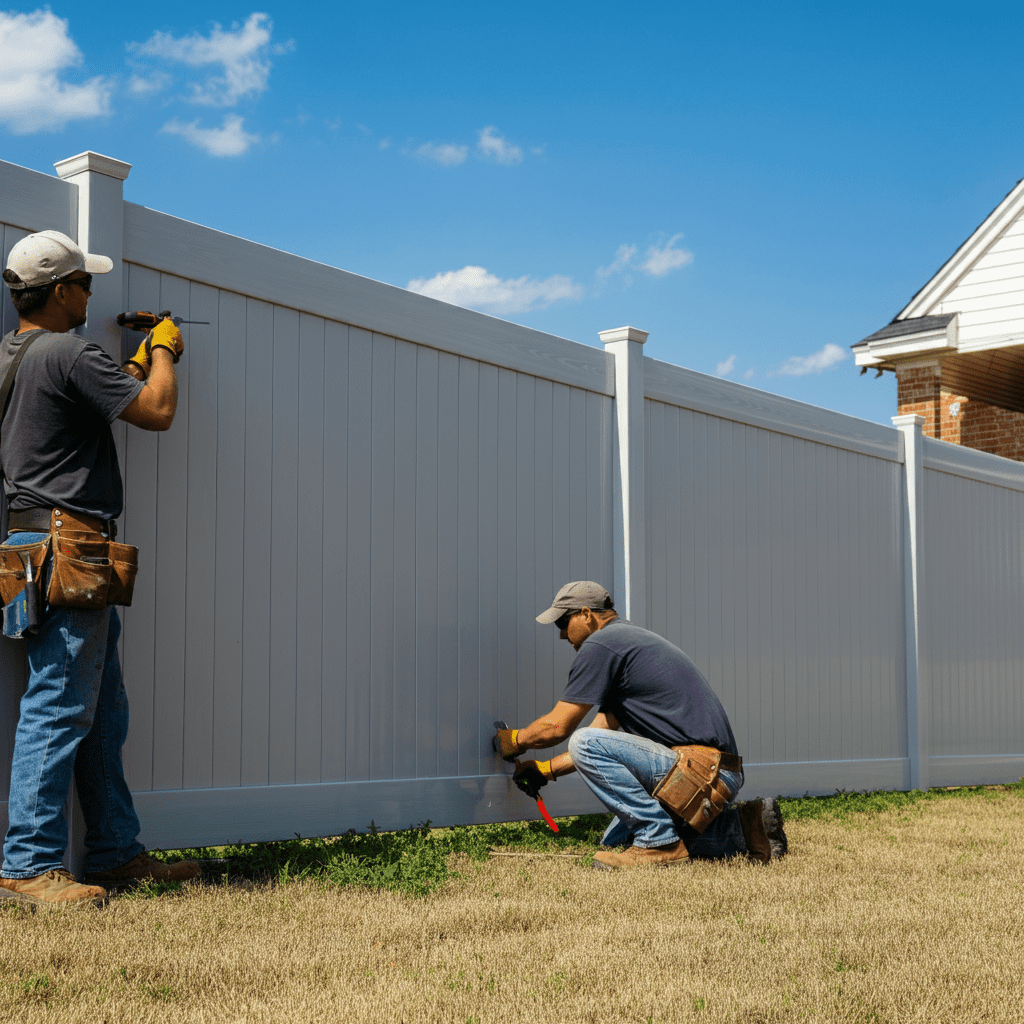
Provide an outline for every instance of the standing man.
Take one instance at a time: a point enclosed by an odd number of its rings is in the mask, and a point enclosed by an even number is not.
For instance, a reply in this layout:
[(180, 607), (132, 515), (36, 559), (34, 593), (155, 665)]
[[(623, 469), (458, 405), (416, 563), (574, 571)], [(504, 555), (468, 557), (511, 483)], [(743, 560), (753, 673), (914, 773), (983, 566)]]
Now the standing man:
[[(111, 272), (113, 265), (108, 257), (84, 253), (68, 236), (53, 230), (24, 237), (11, 251), (4, 274), (20, 326), (0, 341), (0, 380), (6, 379), (17, 356), (21, 356), (0, 425), (0, 454), (9, 509), (7, 547), (4, 582), (10, 585), (16, 574), (9, 567), (37, 553), (43, 589), (37, 593), (41, 622), (26, 638), (30, 678), (21, 705), (15, 741), (0, 893), (40, 904), (105, 898), (104, 887), (143, 879), (182, 880), (199, 875), (199, 865), (188, 860), (167, 866), (149, 857), (137, 838), (140, 827), (123, 773), (121, 750), (127, 734), (128, 710), (117, 650), (121, 620), (108, 599), (130, 603), (134, 549), (113, 543), (123, 504), (123, 487), (110, 425), (117, 418), (147, 430), (167, 430), (173, 421), (177, 399), (176, 362), (184, 348), (179, 330), (169, 319), (160, 323), (122, 369), (102, 349), (69, 332), (85, 324), (92, 275)], [(86, 885), (80, 884), (61, 866), (69, 833), (62, 811), (74, 774), (86, 827)]]
[[(784, 855), (788, 846), (776, 800), (747, 801), (739, 811), (730, 805), (743, 783), (742, 760), (723, 706), (691, 659), (668, 641), (617, 616), (609, 593), (598, 583), (580, 580), (561, 587), (551, 607), (536, 617), (541, 624), (553, 624), (577, 652), (563, 697), (549, 714), (520, 729), (498, 730), (494, 745), (508, 762), (527, 750), (554, 746), (569, 736), (569, 751), (548, 761), (524, 761), (513, 776), (524, 791), (541, 786), (578, 770), (594, 793), (615, 816), (602, 837), (602, 845), (615, 848), (597, 853), (594, 867), (608, 870), (679, 864), (691, 858), (716, 859), (744, 853), (764, 863)], [(590, 728), (576, 728), (594, 705), (599, 709)]]

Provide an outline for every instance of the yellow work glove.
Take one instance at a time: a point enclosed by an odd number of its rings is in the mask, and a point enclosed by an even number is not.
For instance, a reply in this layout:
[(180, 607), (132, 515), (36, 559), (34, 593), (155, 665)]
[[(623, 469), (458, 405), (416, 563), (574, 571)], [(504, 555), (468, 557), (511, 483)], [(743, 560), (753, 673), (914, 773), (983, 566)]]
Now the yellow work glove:
[(535, 798), (539, 790), (554, 779), (550, 760), (541, 762), (530, 760), (521, 763), (517, 766), (513, 776), (513, 781), (520, 790), (530, 797)]
[(170, 318), (166, 318), (150, 331), (145, 342), (146, 350), (151, 354), (153, 347), (163, 347), (172, 353), (174, 363), (178, 362), (184, 350), (183, 338), (179, 329)]
[(506, 762), (513, 762), (521, 751), (517, 741), (518, 729), (500, 729), (496, 731), (493, 743), (494, 748)]
[(151, 359), (147, 338), (141, 342), (137, 351), (127, 362), (133, 364), (137, 371), (130, 368), (128, 372), (139, 379), (144, 380), (148, 377), (151, 367)]

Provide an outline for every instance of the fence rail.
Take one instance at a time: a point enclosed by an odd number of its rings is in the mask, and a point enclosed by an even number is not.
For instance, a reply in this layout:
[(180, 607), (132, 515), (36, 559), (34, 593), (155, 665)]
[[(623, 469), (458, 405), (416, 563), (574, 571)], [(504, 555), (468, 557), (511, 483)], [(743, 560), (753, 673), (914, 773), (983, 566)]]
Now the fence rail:
[[(117, 426), (126, 482), (125, 539), (142, 549), (135, 601), (124, 613), (123, 659), (133, 718), (124, 756), (148, 845), (175, 846), (334, 833), (353, 827), (504, 820), (533, 814), (489, 749), (492, 720), (523, 722), (550, 708), (561, 692), (572, 652), (532, 618), (568, 578), (607, 581), (620, 608), (689, 651), (724, 701), (747, 764), (746, 795), (1009, 780), (1024, 774), (1024, 646), (1014, 617), (1024, 602), (1024, 466), (921, 437), (920, 423), (879, 426), (643, 357), (643, 331), (608, 332), (604, 351), (449, 305), (122, 201), (120, 187), (128, 165), (85, 157), (61, 167), (65, 181), (0, 162), (0, 225), (5, 254), (28, 231), (57, 226), (99, 252), (113, 247), (120, 272), (95, 282), (88, 333), (121, 359), (129, 342), (111, 323), (119, 309), (168, 309), (210, 325), (189, 327), (175, 425), (161, 436)], [(21, 647), (0, 643), (0, 764), (7, 770), (25, 669)], [(551, 788), (556, 814), (598, 808), (577, 777)], [(3, 330), (16, 321), (5, 296)]]

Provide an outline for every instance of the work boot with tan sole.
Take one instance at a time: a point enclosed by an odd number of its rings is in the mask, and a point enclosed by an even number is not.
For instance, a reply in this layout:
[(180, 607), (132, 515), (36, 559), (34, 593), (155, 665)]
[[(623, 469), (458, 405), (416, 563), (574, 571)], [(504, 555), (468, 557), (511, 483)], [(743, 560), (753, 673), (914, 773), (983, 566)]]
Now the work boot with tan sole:
[(788, 851), (788, 842), (783, 826), (783, 819), (776, 799), (759, 799), (747, 801), (738, 809), (748, 855), (753, 860), (766, 864), (782, 858)]
[(111, 887), (124, 888), (150, 881), (178, 882), (190, 880), (199, 876), (202, 868), (197, 861), (183, 860), (168, 864), (151, 857), (144, 851), (125, 864), (109, 871), (101, 872), (92, 872), (86, 875), (86, 881), (94, 883), (98, 883)]
[(63, 869), (53, 869), (40, 875), (24, 879), (0, 878), (0, 898), (7, 898), (33, 905), (79, 903), (92, 903), (99, 906), (103, 905), (107, 897), (107, 891), (99, 885), (89, 885), (78, 883), (70, 873)]
[(624, 850), (604, 850), (595, 855), (593, 868), (600, 870), (619, 870), (643, 867), (665, 867), (688, 863), (689, 856), (688, 851), (682, 840), (677, 840), (675, 843), (658, 847), (644, 848), (632, 846)]

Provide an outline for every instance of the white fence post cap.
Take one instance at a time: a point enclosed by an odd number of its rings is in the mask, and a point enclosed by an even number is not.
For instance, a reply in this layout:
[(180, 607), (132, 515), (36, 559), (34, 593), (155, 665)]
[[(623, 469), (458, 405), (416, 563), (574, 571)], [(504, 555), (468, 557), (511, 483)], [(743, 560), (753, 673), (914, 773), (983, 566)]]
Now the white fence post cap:
[(622, 341), (630, 341), (637, 342), (641, 344), (645, 343), (650, 333), (630, 326), (625, 327), (618, 328), (598, 332), (602, 342), (604, 345)]

